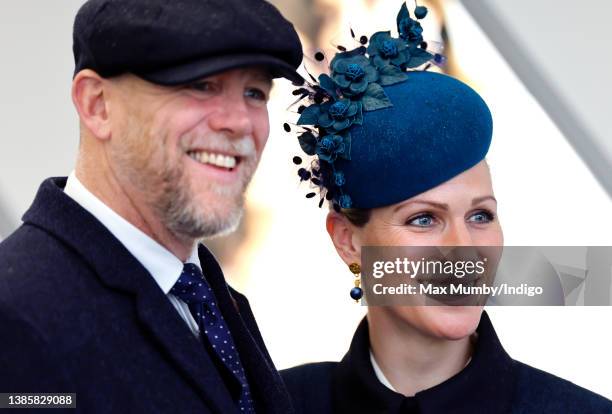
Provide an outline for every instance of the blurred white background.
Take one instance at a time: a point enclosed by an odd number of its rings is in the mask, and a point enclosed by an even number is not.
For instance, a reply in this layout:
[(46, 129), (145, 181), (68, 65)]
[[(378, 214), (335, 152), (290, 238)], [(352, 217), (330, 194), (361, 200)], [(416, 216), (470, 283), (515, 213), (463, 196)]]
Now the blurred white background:
[[(508, 32), (534, 59), (528, 62), (512, 61), (526, 56), (505, 55), (510, 65), (462, 5), (455, 0), (425, 2), (433, 14), (424, 21), (425, 38), (438, 40), (448, 35), (451, 72), (476, 88), (490, 105), (494, 118), (494, 140), (488, 157), (507, 245), (612, 245), (612, 200), (603, 187), (602, 160), (610, 160), (607, 148), (612, 148), (609, 114), (611, 55), (592, 55), (589, 48), (604, 52), (605, 38), (612, 37), (610, 26), (598, 22), (612, 14), (612, 4), (603, 0), (589, 2), (588, 14), (577, 2), (548, 0), (503, 2), (499, 0), (466, 1), (471, 9), (481, 4), (498, 19), (499, 30)], [(283, 132), (282, 123), (296, 118), (286, 110), (292, 98), (288, 82), (277, 81), (270, 104), (271, 136), (259, 169), (249, 191), (246, 219), (236, 235), (210, 242), (222, 260), (230, 282), (248, 296), (271, 354), (280, 369), (308, 361), (340, 359), (347, 349), (354, 330), (365, 311), (348, 297), (353, 277), (337, 256), (324, 228), (325, 211), (316, 208), (316, 201), (305, 199), (291, 157), (300, 153), (296, 138)], [(73, 18), (82, 0), (0, 2), (0, 240), (16, 228), (43, 178), (68, 174), (73, 167), (78, 141), (78, 122), (69, 97), (73, 66), (71, 33)], [(509, 307), (488, 309), (505, 349), (516, 359), (545, 370), (611, 398), (612, 307), (534, 308)], [(308, 52), (320, 47), (333, 54), (330, 41), (352, 47), (349, 26), (359, 35), (393, 28), (401, 0), (275, 0), (275, 4), (296, 24)], [(592, 141), (583, 149), (575, 136), (564, 135), (525, 86), (530, 80), (520, 80), (511, 67), (524, 77), (527, 66), (546, 76), (542, 89), (563, 97), (565, 105)], [(566, 62), (558, 62), (569, 41), (550, 30), (560, 21), (568, 24), (567, 36), (585, 47), (581, 50), (568, 49)], [(580, 37), (594, 26), (606, 32), (599, 38)], [(594, 148), (599, 148), (595, 167), (583, 161)], [(546, 106), (553, 119), (559, 115)]]

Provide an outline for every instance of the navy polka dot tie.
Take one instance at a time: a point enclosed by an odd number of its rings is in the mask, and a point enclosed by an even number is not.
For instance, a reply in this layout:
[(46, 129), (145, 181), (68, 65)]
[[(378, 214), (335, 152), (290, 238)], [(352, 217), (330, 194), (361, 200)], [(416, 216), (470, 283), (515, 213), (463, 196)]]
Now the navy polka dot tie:
[(242, 388), (238, 404), (240, 412), (255, 413), (254, 405), (245, 373), (228, 327), (217, 305), (213, 292), (197, 266), (191, 263), (186, 263), (178, 280), (170, 292), (187, 304), (194, 319), (198, 324), (201, 335), (206, 337), (212, 347), (225, 366), (233, 373), (240, 383)]

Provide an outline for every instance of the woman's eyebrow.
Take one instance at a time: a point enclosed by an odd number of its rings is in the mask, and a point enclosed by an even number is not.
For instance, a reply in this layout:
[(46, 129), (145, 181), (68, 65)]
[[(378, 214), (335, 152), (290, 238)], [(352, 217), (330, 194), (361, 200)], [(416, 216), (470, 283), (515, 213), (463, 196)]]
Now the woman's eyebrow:
[[(412, 204), (427, 204), (442, 210), (448, 210), (449, 208), (448, 204), (435, 202), (428, 200), (416, 199), (418, 200), (413, 200), (405, 202), (399, 205), (394, 208), (393, 213), (403, 208)], [(481, 202), (485, 200), (491, 199), (497, 203), (497, 201), (494, 196), (490, 195), (483, 196), (474, 198), (471, 202), (472, 206)]]
[(481, 202), (485, 200), (490, 199), (496, 202), (497, 204), (497, 201), (495, 197), (491, 195), (485, 195), (487, 196), (477, 197), (472, 200), (472, 206)]
[(448, 204), (440, 203), (432, 201), (426, 200), (422, 200), (418, 199), (420, 200), (412, 200), (401, 204), (395, 207), (396, 208), (392, 211), (395, 212), (404, 207), (413, 204), (425, 204), (430, 205), (442, 210), (448, 210), (449, 208)]

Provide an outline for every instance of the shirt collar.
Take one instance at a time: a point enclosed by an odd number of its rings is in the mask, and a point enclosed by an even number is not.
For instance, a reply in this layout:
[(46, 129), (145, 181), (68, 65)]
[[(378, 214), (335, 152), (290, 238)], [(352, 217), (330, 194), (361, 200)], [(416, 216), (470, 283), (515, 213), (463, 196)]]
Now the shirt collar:
[[(118, 214), (88, 190), (78, 179), (74, 171), (68, 177), (64, 192), (102, 223), (144, 267), (151, 275), (164, 293), (168, 294), (182, 273), (184, 263), (171, 252)], [(194, 247), (187, 261), (200, 267), (197, 246)]]
[[(378, 380), (384, 385), (392, 391), (397, 392), (397, 391), (386, 377), (384, 373), (378, 364), (374, 355), (371, 348), (369, 353), (370, 357), (370, 361), (375, 374)], [(473, 346), (476, 342), (477, 334), (475, 331), (470, 337), (470, 340)], [(464, 368), (471, 362), (472, 357), (470, 356), (464, 366)]]
[(370, 349), (370, 361), (372, 365), (372, 367), (377, 378), (381, 383), (391, 390), (397, 392), (393, 386), (384, 374), (384, 373), (378, 364), (374, 356), (372, 351)]

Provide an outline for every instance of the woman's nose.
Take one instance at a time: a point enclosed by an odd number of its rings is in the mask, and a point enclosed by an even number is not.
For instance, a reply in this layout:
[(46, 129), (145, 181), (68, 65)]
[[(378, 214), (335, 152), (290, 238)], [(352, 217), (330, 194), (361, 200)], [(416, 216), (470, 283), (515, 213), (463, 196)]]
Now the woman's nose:
[(472, 235), (469, 229), (462, 219), (461, 222), (453, 222), (448, 228), (443, 241), (445, 246), (469, 246), (473, 245), (473, 240)]

